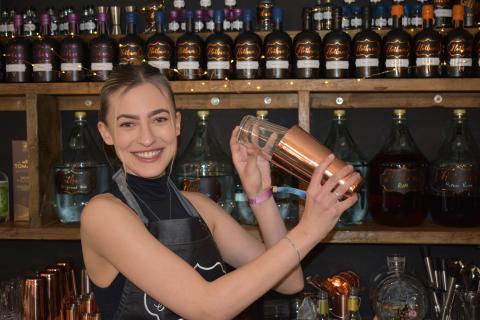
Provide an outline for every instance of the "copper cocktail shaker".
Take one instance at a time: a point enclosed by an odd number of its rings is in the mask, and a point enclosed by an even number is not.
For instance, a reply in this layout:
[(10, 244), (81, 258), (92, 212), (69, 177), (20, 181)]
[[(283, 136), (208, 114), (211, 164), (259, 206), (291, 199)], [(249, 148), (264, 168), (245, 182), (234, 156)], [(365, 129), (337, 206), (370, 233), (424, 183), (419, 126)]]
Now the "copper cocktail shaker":
[(65, 268), (66, 276), (66, 288), (68, 288), (67, 295), (76, 297), (78, 293), (77, 292), (76, 280), (74, 266), (73, 268), (73, 264), (67, 261), (60, 261), (55, 264), (58, 266)]
[(24, 288), (22, 302), (23, 315), (22, 318), (24, 320), (47, 320), (47, 301), (46, 282), (44, 278), (39, 276), (33, 276), (25, 278), (24, 283)]
[(47, 301), (47, 320), (62, 320), (62, 298), (60, 294), (60, 289), (59, 274), (54, 271), (44, 271), (39, 273), (40, 277), (44, 278), (46, 283)]
[[(259, 154), (279, 167), (298, 178), (309, 183), (315, 169), (328, 155), (332, 153), (329, 149), (320, 143), (312, 136), (298, 126), (294, 126), (289, 129), (249, 115), (243, 118), (240, 124), (240, 129), (237, 139), (238, 143), (247, 144), (256, 148)], [(324, 182), (347, 164), (340, 159), (336, 158), (334, 160), (326, 170), (324, 174)], [(358, 191), (362, 185), (363, 180), (360, 176), (349, 188), (345, 195), (349, 196)], [(341, 185), (345, 184), (345, 181), (348, 177), (339, 181)]]

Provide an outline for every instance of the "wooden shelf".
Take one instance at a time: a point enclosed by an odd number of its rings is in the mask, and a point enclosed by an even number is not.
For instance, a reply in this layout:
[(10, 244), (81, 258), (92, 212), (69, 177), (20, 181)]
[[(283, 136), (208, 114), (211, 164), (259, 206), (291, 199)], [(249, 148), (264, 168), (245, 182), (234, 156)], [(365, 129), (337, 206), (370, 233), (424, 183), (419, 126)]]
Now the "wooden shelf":
[[(419, 227), (399, 228), (387, 227), (370, 223), (360, 226), (338, 229), (333, 230), (322, 243), (339, 244), (405, 244), (409, 245), (418, 244), (445, 245), (480, 245), (480, 228), (457, 228), (443, 227), (427, 222)], [(59, 223), (54, 223), (41, 227), (32, 227), (27, 224), (9, 223), (0, 225), (0, 239), (17, 240), (80, 240), (79, 228), (78, 225), (66, 225)], [(260, 238), (260, 234), (258, 228), (254, 226), (243, 226), (247, 231), (256, 238)]]

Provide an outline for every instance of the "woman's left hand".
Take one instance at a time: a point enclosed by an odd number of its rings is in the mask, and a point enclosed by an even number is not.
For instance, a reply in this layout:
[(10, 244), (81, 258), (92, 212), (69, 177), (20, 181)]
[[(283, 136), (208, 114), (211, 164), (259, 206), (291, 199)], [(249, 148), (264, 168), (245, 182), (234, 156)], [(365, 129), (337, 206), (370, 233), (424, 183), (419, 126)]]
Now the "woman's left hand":
[(258, 151), (258, 147), (251, 145), (238, 144), (237, 139), (239, 127), (235, 127), (231, 135), (230, 144), (233, 162), (241, 180), (243, 188), (248, 197), (253, 197), (259, 194), (263, 191), (271, 186), (271, 177), (270, 164)]

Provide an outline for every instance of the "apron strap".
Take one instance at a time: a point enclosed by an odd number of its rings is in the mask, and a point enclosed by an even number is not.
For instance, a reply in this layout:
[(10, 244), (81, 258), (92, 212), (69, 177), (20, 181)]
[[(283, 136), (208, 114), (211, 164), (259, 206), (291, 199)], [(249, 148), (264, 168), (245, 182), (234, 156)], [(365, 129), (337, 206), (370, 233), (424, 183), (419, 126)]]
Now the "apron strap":
[(168, 182), (171, 189), (175, 194), (179, 200), (181, 205), (182, 205), (189, 215), (193, 217), (200, 217), (200, 216), (197, 210), (191, 203), (181, 192), (176, 186), (174, 182), (168, 176)]

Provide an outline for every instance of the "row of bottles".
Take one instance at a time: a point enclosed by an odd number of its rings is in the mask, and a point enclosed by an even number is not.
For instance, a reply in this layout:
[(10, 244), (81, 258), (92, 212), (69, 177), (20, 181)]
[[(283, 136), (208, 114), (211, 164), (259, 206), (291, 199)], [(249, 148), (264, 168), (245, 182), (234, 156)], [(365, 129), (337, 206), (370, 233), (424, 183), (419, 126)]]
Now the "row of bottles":
[(455, 28), (448, 33), (445, 42), (439, 33), (432, 29), (433, 10), (431, 5), (423, 5), (423, 28), (412, 41), (408, 33), (402, 29), (403, 6), (395, 4), (392, 8), (394, 28), (383, 39), (371, 29), (371, 11), (368, 6), (363, 8), (362, 30), (353, 39), (341, 29), (341, 9), (336, 7), (333, 11), (334, 30), (325, 35), (323, 42), (317, 33), (311, 30), (311, 11), (305, 8), (303, 15), (303, 31), (292, 40), (282, 29), (283, 11), (276, 7), (272, 16), (274, 31), (268, 34), (263, 41), (252, 29), (252, 13), (246, 9), (244, 17), (245, 31), (239, 34), (234, 41), (223, 31), (224, 13), (220, 10), (215, 12), (214, 32), (204, 41), (194, 31), (194, 17), (191, 11), (187, 12), (186, 31), (175, 43), (164, 33), (165, 17), (159, 10), (155, 15), (157, 31), (146, 43), (136, 33), (137, 16), (135, 12), (126, 13), (127, 35), (116, 42), (106, 32), (107, 14), (102, 12), (97, 15), (99, 35), (91, 40), (88, 50), (85, 42), (78, 35), (78, 15), (71, 12), (68, 16), (70, 35), (65, 37), (60, 44), (48, 36), (51, 20), (48, 14), (41, 15), (41, 36), (32, 42), (22, 36), (22, 15), (15, 15), (15, 36), (8, 42), (5, 57), (5, 81), (10, 82), (23, 82), (84, 81), (88, 79), (95, 81), (104, 81), (117, 64), (138, 63), (146, 62), (159, 69), (170, 79), (190, 80), (207, 79), (223, 80), (232, 78), (243, 79), (265, 78), (269, 79), (298, 78), (347, 78), (351, 76), (359, 78), (378, 77), (382, 76), (396, 78), (412, 76), (421, 77), (438, 77), (445, 75), (452, 77), (465, 77), (473, 74), (480, 75), (479, 57), (480, 47), (480, 32), (475, 39), (462, 27), (463, 15), (463, 6), (454, 5), (454, 16)]

